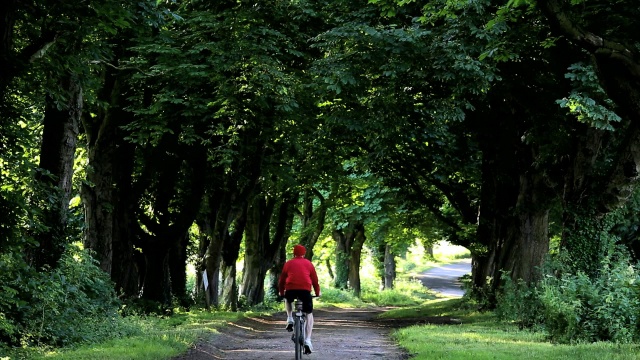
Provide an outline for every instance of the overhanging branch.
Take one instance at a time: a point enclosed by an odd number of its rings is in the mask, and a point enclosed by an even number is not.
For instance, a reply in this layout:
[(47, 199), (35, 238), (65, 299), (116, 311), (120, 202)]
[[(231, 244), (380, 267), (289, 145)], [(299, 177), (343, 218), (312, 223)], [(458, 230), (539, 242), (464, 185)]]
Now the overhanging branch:
[(30, 63), (38, 59), (43, 57), (47, 50), (54, 44), (57, 39), (58, 33), (51, 31), (46, 31), (42, 33), (41, 37), (23, 49), (20, 53), (18, 57), (21, 61), (22, 64)]
[(618, 61), (626, 67), (632, 75), (640, 77), (640, 65), (637, 60), (635, 53), (625, 46), (617, 42), (611, 41), (589, 31), (574, 23), (566, 13), (558, 0), (538, 0), (538, 4), (543, 12), (555, 28), (570, 39), (574, 41), (596, 56), (601, 57), (607, 57)]

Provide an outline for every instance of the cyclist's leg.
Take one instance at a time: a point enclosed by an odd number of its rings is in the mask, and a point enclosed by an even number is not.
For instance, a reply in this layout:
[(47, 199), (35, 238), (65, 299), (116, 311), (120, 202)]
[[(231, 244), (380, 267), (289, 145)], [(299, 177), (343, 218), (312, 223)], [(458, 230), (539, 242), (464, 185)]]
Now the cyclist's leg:
[(292, 319), (292, 303), (286, 299), (284, 300), (285, 304), (285, 309), (287, 316), (287, 320)]
[(304, 340), (309, 340), (311, 339), (311, 335), (312, 333), (314, 320), (313, 313), (308, 313), (306, 316), (306, 339)]
[(293, 303), (295, 300), (295, 294), (294, 294), (290, 292), (286, 292), (284, 301), (285, 305), (285, 309), (287, 316), (287, 323), (286, 330), (288, 331), (292, 331), (293, 329), (293, 319), (292, 315), (293, 309)]
[(309, 353), (313, 351), (313, 348), (311, 344), (311, 337), (314, 323), (313, 308), (313, 301), (310, 292), (306, 292), (300, 296), (303, 303), (303, 310), (306, 314), (305, 333), (305, 346), (307, 346), (309, 350)]

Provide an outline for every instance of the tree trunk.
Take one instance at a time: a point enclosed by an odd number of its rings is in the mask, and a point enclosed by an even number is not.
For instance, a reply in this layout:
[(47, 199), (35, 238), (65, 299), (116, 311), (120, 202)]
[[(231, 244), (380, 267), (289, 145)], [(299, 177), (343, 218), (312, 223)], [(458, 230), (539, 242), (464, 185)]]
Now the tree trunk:
[[(129, 104), (127, 98), (131, 90), (127, 83), (130, 73), (106, 66), (103, 85), (99, 95), (99, 100), (107, 104), (106, 109), (93, 109), (97, 116), (83, 116), (83, 126), (87, 141), (88, 162), (86, 179), (81, 188), (85, 219), (84, 240), (85, 248), (92, 250), (101, 268), (111, 276), (117, 291), (126, 297), (133, 298), (140, 296), (146, 269), (143, 255), (134, 248), (139, 228), (136, 215), (140, 193), (134, 186), (134, 174), (137, 146), (124, 139), (130, 134), (122, 128), (134, 120), (133, 114), (125, 110)], [(115, 48), (116, 57), (114, 63), (123, 55), (126, 44), (123, 40)]]
[(189, 232), (185, 232), (183, 237), (169, 246), (171, 247), (168, 260), (172, 295), (177, 298), (181, 305), (187, 307), (189, 304), (189, 298), (186, 287), (187, 277), (185, 269), (186, 269), (187, 259), (187, 254), (186, 250), (190, 240), (189, 236)]
[[(544, 262), (549, 251), (549, 238), (548, 234), (549, 220), (549, 211), (544, 192), (545, 187), (540, 176), (533, 175), (529, 176), (523, 175), (520, 182), (521, 186), (519, 199), (517, 208), (522, 209), (518, 212), (517, 221), (518, 227), (516, 236), (510, 249), (507, 244), (504, 248), (505, 252), (501, 254), (505, 265), (501, 268), (508, 271), (512, 280), (521, 280), (530, 285), (541, 279), (541, 267)], [(499, 278), (497, 272), (493, 278)]]
[(353, 289), (355, 296), (360, 296), (361, 289), (359, 272), (360, 268), (360, 260), (362, 248), (365, 240), (364, 229), (364, 224), (360, 223), (350, 223), (346, 230), (333, 230), (332, 235), (336, 243), (336, 265), (335, 280), (334, 284), (336, 288), (343, 289)]
[(345, 290), (348, 288), (349, 265), (350, 259), (348, 250), (350, 241), (344, 231), (340, 230), (332, 230), (332, 236), (336, 244), (336, 259), (335, 263), (336, 265), (334, 283), (334, 288)]
[(472, 250), (471, 253), (472, 258), (471, 275), (472, 291), (475, 296), (481, 298), (486, 298), (495, 299), (495, 296), (485, 296), (486, 292), (491, 288), (493, 269), (495, 265), (495, 252), (487, 250), (476, 252)]
[[(304, 192), (303, 209), (300, 215), (302, 227), (299, 243), (305, 246), (307, 250), (305, 257), (311, 261), (313, 258), (313, 250), (324, 228), (325, 220), (327, 212), (327, 205), (323, 195), (315, 189), (311, 189)], [(316, 198), (320, 201), (320, 205), (315, 210), (313, 207), (314, 200)]]
[[(269, 271), (271, 280), (269, 288), (272, 296), (277, 296), (279, 291), (278, 284), (281, 273), (287, 258), (286, 249), (286, 245), (291, 233), (293, 223), (294, 213), (293, 207), (295, 203), (291, 194), (285, 193), (280, 204), (279, 211), (275, 220), (276, 228), (270, 248), (272, 249), (273, 253), (272, 266)], [(317, 237), (313, 240), (313, 244), (317, 241)], [(307, 247), (307, 256), (309, 251)]]
[(376, 274), (380, 281), (380, 285), (382, 289), (386, 289), (385, 285), (386, 283), (385, 277), (386, 275), (386, 259), (387, 245), (384, 241), (384, 235), (385, 231), (381, 231), (381, 229), (378, 229), (377, 239), (376, 239), (374, 251), (374, 262), (376, 270)]
[[(639, 181), (640, 157), (640, 74), (640, 65), (637, 48), (631, 44), (614, 36), (604, 28), (601, 33), (592, 33), (586, 23), (574, 11), (581, 11), (578, 7), (564, 7), (558, 0), (538, 0), (538, 6), (548, 19), (555, 34), (565, 36), (571, 43), (566, 47), (575, 52), (586, 51), (592, 55), (599, 80), (608, 97), (616, 103), (616, 113), (623, 118), (623, 124), (616, 125), (615, 136), (624, 138), (620, 146), (611, 153), (605, 154), (603, 148), (593, 146), (601, 143), (597, 136), (587, 136), (585, 144), (573, 159), (573, 165), (567, 174), (567, 191), (562, 195), (565, 206), (563, 237), (562, 244), (568, 251), (576, 268), (593, 274), (598, 265), (603, 245), (601, 239), (589, 240), (601, 227), (600, 221), (609, 212), (627, 201)], [(593, 161), (598, 154), (604, 154), (599, 161), (606, 157), (606, 163), (612, 165), (607, 175), (601, 176), (592, 172)], [(599, 131), (590, 129), (591, 135)], [(590, 234), (586, 234), (587, 229), (593, 230)]]
[[(210, 293), (211, 298), (215, 296), (214, 302), (217, 307), (220, 302), (220, 296), (222, 296), (222, 302), (226, 308), (236, 311), (238, 304), (238, 289), (236, 277), (236, 263), (239, 256), (240, 248), (247, 225), (247, 208), (260, 174), (260, 156), (256, 156), (244, 159), (233, 165), (234, 172), (228, 173), (223, 169), (218, 169), (218, 178), (222, 185), (209, 200), (210, 206), (215, 203), (216, 208), (210, 210), (215, 213), (215, 234), (218, 234), (218, 238), (211, 242), (208, 247), (206, 259), (208, 272), (222, 273), (222, 285), (221, 294), (218, 293), (220, 286), (215, 290), (216, 294)], [(252, 170), (248, 171), (242, 170), (247, 168)], [(226, 189), (233, 189), (233, 191), (225, 190)]]
[(431, 246), (427, 246), (426, 251), (426, 252), (430, 259), (434, 259), (434, 250), (433, 245), (429, 245)]
[(138, 286), (137, 295), (135, 298), (141, 297), (143, 291), (146, 278), (147, 266), (146, 257), (140, 250), (139, 246), (133, 253), (132, 257), (134, 262), (138, 277)]
[(269, 232), (269, 223), (274, 206), (273, 202), (268, 202), (259, 196), (249, 207), (247, 213), (247, 227), (245, 235), (245, 257), (242, 281), (242, 293), (246, 298), (248, 305), (254, 305), (260, 303), (264, 298), (264, 284), (267, 271), (272, 265), (272, 257), (270, 260), (267, 247)]
[(94, 258), (98, 261), (100, 268), (110, 275), (112, 275), (114, 226), (114, 207), (118, 204), (115, 173), (117, 164), (117, 153), (118, 146), (123, 140), (119, 138), (118, 126), (123, 125), (120, 121), (124, 119), (118, 116), (124, 115), (118, 110), (123, 108), (122, 98), (121, 77), (112, 70), (108, 70), (105, 76), (105, 83), (102, 90), (101, 99), (110, 103), (109, 110), (100, 113), (95, 117), (83, 117), (83, 123), (87, 140), (87, 146), (88, 168), (86, 181), (82, 183), (81, 193), (84, 209), (85, 222), (84, 237), (84, 247), (93, 251)]
[[(135, 203), (131, 203), (131, 198), (123, 193), (119, 193), (116, 198), (119, 199), (115, 207), (114, 228), (114, 236), (112, 244), (113, 252), (112, 261), (111, 278), (114, 282), (116, 291), (128, 298), (137, 298), (140, 294), (141, 286), (139, 268), (135, 259), (135, 254), (140, 254), (134, 247), (135, 236), (133, 232), (134, 227), (133, 220), (134, 209)], [(128, 186), (119, 181), (119, 192)]]
[[(260, 303), (264, 300), (264, 285), (267, 272), (273, 265), (278, 254), (285, 245), (290, 234), (293, 214), (293, 202), (289, 194), (283, 194), (277, 212), (274, 216), (275, 202), (272, 198), (265, 199), (259, 196), (247, 210), (247, 230), (245, 234), (245, 258), (242, 285), (242, 293), (246, 298), (249, 305), (254, 305)], [(270, 230), (273, 223), (273, 237), (270, 239)]]
[[(640, 169), (640, 125), (626, 119), (617, 132), (625, 135), (613, 138), (603, 131), (591, 128), (585, 130), (586, 135), (580, 138), (565, 178), (563, 198), (563, 229), (561, 247), (566, 250), (575, 271), (582, 271), (592, 276), (597, 274), (610, 239), (600, 236), (608, 231), (603, 220), (608, 213), (625, 203), (633, 192), (638, 180), (638, 169)], [(605, 176), (601, 175), (603, 171), (598, 172), (594, 170), (605, 156), (610, 167)]]
[(364, 224), (358, 223), (354, 225), (355, 234), (350, 248), (349, 277), (349, 285), (356, 297), (360, 297), (361, 293), (360, 273), (361, 255), (363, 246), (366, 239), (365, 234)]
[[(137, 233), (136, 213), (138, 209), (138, 199), (140, 195), (134, 191), (133, 185), (134, 181), (135, 157), (136, 146), (125, 139), (127, 134), (119, 125), (113, 124), (115, 128), (114, 133), (115, 150), (111, 161), (115, 161), (112, 174), (115, 187), (112, 194), (113, 211), (112, 216), (113, 223), (111, 244), (112, 248), (111, 266), (111, 278), (114, 282), (116, 290), (121, 292), (125, 297), (134, 298), (139, 296), (142, 285), (139, 278), (139, 268), (136, 264), (134, 257), (139, 252), (134, 249)], [(126, 104), (125, 99), (127, 91), (119, 86), (114, 86), (116, 93), (112, 94), (111, 119), (118, 119), (118, 124), (127, 124), (133, 121), (133, 114), (124, 110)], [(124, 76), (120, 76), (122, 82)]]
[(169, 250), (167, 242), (157, 241), (148, 241), (142, 248), (146, 264), (145, 276), (142, 295), (143, 299), (157, 302), (166, 305), (171, 303), (171, 287), (169, 265)]
[(114, 202), (113, 185), (111, 181), (112, 169), (112, 151), (105, 147), (97, 145), (88, 149), (88, 160), (91, 170), (87, 175), (87, 182), (83, 182), (81, 194), (84, 206), (85, 223), (84, 238), (84, 247), (93, 251), (93, 256), (98, 262), (101, 269), (111, 275), (113, 252), (113, 215), (112, 206)]
[(234, 312), (238, 310), (238, 298), (237, 273), (237, 269), (235, 264), (232, 266), (228, 266), (226, 265), (222, 267), (222, 275), (223, 281), (222, 288), (221, 301), (225, 309)]
[(269, 292), (272, 297), (278, 296), (279, 290), (279, 280), (282, 270), (287, 259), (286, 250), (286, 243), (281, 246), (277, 252), (273, 262), (273, 266), (269, 270), (269, 282), (268, 286)]
[(237, 311), (238, 307), (238, 296), (237, 273), (236, 263), (239, 257), (240, 247), (245, 230), (247, 221), (247, 206), (248, 202), (244, 201), (243, 205), (234, 210), (236, 217), (234, 221), (233, 231), (225, 239), (222, 254), (223, 283), (222, 294), (222, 302), (226, 308), (232, 311)]
[(561, 244), (561, 248), (566, 249), (573, 261), (576, 270), (580, 269), (592, 275), (599, 265), (600, 249), (600, 241), (591, 234), (586, 238), (583, 232), (591, 232), (592, 228), (588, 225), (590, 219), (594, 218), (593, 214), (589, 214), (595, 207), (597, 195), (590, 188), (594, 179), (590, 177), (601, 150), (605, 147), (607, 132), (583, 125), (575, 136), (574, 151), (564, 179), (563, 196), (563, 230)]
[(474, 289), (483, 293), (490, 307), (495, 305), (497, 292), (502, 284), (501, 279), (504, 271), (513, 281), (523, 280), (526, 284), (530, 284), (540, 279), (539, 267), (543, 264), (549, 249), (548, 226), (548, 210), (545, 199), (541, 195), (541, 190), (544, 186), (540, 178), (534, 176), (530, 178), (523, 176), (520, 182), (518, 201), (509, 212), (503, 207), (495, 207), (490, 219), (486, 213), (482, 216), (479, 231), (492, 239), (487, 253), (475, 254), (472, 265), (472, 274)]
[(234, 195), (229, 192), (215, 192), (209, 199), (210, 212), (211, 220), (207, 222), (213, 224), (213, 228), (210, 229), (209, 236), (210, 240), (207, 249), (205, 260), (209, 286), (208, 291), (207, 290), (211, 305), (217, 308), (220, 304), (220, 280), (221, 266), (223, 247), (231, 222), (232, 205), (231, 202)]
[(329, 275), (331, 279), (335, 281), (335, 275), (333, 271), (333, 269), (331, 265), (331, 258), (329, 257), (327, 257), (325, 261), (325, 265), (327, 269)]
[(384, 289), (394, 289), (394, 283), (396, 276), (396, 267), (395, 254), (393, 253), (391, 245), (386, 244), (385, 248), (384, 259)]
[[(181, 291), (179, 281), (177, 289), (173, 289), (170, 281), (169, 254), (170, 250), (178, 251), (178, 259), (186, 250), (185, 235), (194, 222), (201, 208), (201, 204), (204, 193), (205, 180), (203, 172), (206, 166), (205, 151), (199, 148), (172, 147), (174, 138), (156, 148), (160, 153), (172, 154), (170, 158), (165, 159), (159, 158), (160, 154), (151, 152), (149, 157), (154, 158), (155, 166), (162, 164), (162, 168), (148, 169), (146, 176), (156, 178), (151, 188), (147, 190), (154, 201), (152, 206), (154, 212), (153, 217), (143, 213), (139, 213), (139, 223), (146, 228), (138, 230), (141, 235), (138, 245), (142, 248), (147, 264), (146, 275), (142, 297), (148, 300), (156, 301), (166, 305), (170, 305), (171, 295), (179, 295), (175, 291)], [(173, 268), (174, 278), (178, 272), (178, 280), (186, 270), (186, 264), (182, 260), (178, 260)], [(169, 151), (169, 149), (186, 151), (183, 153)], [(146, 162), (148, 166), (154, 167), (154, 164)]]
[(197, 298), (205, 297), (207, 309), (210, 305), (210, 299), (204, 288), (203, 273), (206, 269), (206, 256), (210, 241), (211, 227), (210, 220), (210, 216), (204, 215), (196, 219), (196, 223), (199, 231), (198, 248), (198, 262), (196, 266), (196, 286), (195, 293)]
[(518, 228), (511, 228), (509, 233), (486, 253), (474, 256), (472, 264), (472, 276), (475, 289), (484, 295), (489, 307), (493, 307), (496, 302), (496, 296), (502, 284), (501, 279), (504, 273), (514, 281), (522, 280), (529, 285), (540, 279), (540, 267), (548, 253), (549, 245), (547, 230), (548, 224), (548, 213), (544, 211), (520, 215), (521, 224)]
[(549, 249), (548, 228), (548, 213), (553, 195), (546, 186), (543, 173), (535, 167), (535, 152), (532, 145), (523, 142), (521, 138), (522, 128), (527, 128), (524, 117), (521, 103), (507, 95), (507, 102), (502, 99), (486, 114), (480, 118), (484, 130), (500, 128), (500, 136), (496, 138), (495, 133), (482, 131), (479, 138), (483, 157), (482, 166), (481, 206), (477, 231), (478, 242), (485, 247), (485, 251), (472, 250), (472, 270), (473, 292), (487, 302), (489, 307), (495, 306), (497, 293), (502, 283), (501, 279), (504, 272), (514, 281), (523, 280), (527, 283), (531, 283), (539, 279), (538, 267), (542, 265)]
[(40, 244), (35, 254), (35, 265), (37, 269), (47, 265), (54, 268), (65, 249), (68, 213), (72, 187), (73, 169), (79, 124), (82, 113), (83, 100), (81, 87), (72, 76), (68, 76), (62, 83), (62, 87), (67, 90), (68, 100), (64, 107), (60, 110), (52, 97), (47, 99), (47, 105), (45, 110), (43, 135), (40, 158), (40, 168), (46, 173), (41, 175), (39, 180), (46, 185), (52, 185), (48, 191), (53, 191), (56, 202), (44, 209), (45, 224), (48, 230), (36, 236)]
[(211, 306), (215, 308), (219, 307), (220, 283), (220, 277), (221, 255), (223, 243), (223, 238), (216, 233), (220, 231), (221, 224), (214, 225), (214, 229), (210, 235), (210, 240), (205, 258), (206, 270), (208, 284), (207, 295)]
[[(503, 137), (499, 139), (493, 139), (487, 135), (483, 136), (480, 143), (483, 158), (481, 168), (482, 172), (481, 185), (479, 223), (477, 229), (477, 238), (479, 243), (485, 247), (485, 251), (472, 253), (472, 273), (473, 289), (478, 295), (485, 294), (491, 291), (497, 264), (497, 250), (514, 234), (516, 205), (518, 193), (518, 168), (514, 165), (519, 164), (517, 157), (518, 147), (513, 141), (515, 129), (508, 127), (509, 131), (502, 130)], [(487, 116), (483, 121), (490, 121), (490, 127), (495, 128), (503, 125), (498, 118)], [(489, 301), (493, 301), (496, 294), (489, 294)]]

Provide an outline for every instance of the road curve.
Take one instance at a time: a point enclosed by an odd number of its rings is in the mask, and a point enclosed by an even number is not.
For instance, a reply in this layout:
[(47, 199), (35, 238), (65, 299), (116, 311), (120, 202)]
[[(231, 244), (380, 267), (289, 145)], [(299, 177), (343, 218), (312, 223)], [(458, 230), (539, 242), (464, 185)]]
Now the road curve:
[(464, 295), (464, 291), (461, 286), (460, 277), (471, 272), (471, 259), (462, 259), (457, 261), (430, 269), (414, 277), (421, 281), (424, 286), (446, 297), (461, 297)]

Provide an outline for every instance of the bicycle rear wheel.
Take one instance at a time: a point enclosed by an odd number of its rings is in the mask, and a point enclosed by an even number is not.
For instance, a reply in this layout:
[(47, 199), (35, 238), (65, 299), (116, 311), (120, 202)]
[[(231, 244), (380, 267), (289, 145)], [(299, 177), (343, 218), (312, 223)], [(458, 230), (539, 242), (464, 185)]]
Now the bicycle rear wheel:
[(295, 360), (301, 360), (304, 352), (304, 348), (303, 327), (302, 329), (303, 324), (300, 320), (300, 318), (296, 316), (294, 319), (294, 333), (292, 339), (294, 343), (295, 355)]

